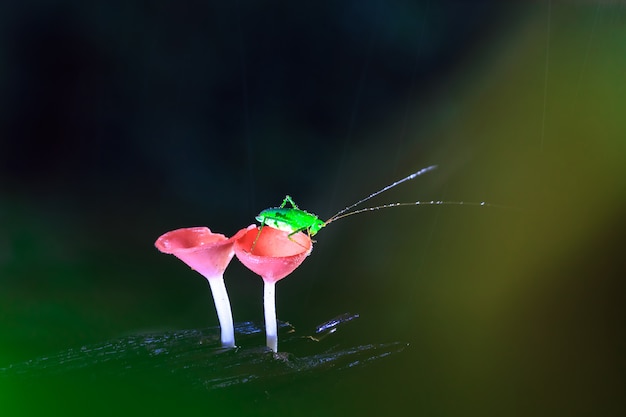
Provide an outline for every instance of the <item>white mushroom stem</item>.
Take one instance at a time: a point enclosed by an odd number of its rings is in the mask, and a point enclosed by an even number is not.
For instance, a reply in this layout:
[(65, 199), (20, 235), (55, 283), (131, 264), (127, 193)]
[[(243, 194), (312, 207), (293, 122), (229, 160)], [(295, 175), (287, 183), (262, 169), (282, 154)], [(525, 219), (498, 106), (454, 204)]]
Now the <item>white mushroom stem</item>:
[(264, 309), (265, 317), (266, 339), (266, 344), (273, 352), (277, 352), (278, 341), (276, 312), (275, 303), (275, 282), (264, 281)]
[(221, 342), (223, 347), (234, 347), (235, 345), (234, 327), (230, 303), (224, 282), (223, 276), (217, 276), (215, 277), (207, 278), (211, 289), (220, 325), (221, 333)]

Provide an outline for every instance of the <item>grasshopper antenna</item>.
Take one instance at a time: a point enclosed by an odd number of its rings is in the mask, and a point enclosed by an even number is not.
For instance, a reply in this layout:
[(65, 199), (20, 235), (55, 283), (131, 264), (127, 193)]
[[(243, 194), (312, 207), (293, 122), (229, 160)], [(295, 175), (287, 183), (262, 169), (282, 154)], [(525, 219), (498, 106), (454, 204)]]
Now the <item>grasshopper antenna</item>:
[(504, 208), (511, 208), (513, 207), (504, 206), (482, 202), (447, 201), (438, 200), (433, 200), (429, 201), (401, 202), (395, 203), (391, 203), (378, 206), (365, 208), (347, 213), (333, 216), (327, 223), (356, 214), (388, 208), (403, 206), (432, 205), (454, 205), (477, 206), (499, 207)]
[[(437, 168), (437, 165), (432, 165), (427, 167), (423, 168), (416, 172), (385, 187), (378, 191), (362, 199), (338, 212), (327, 220), (324, 225), (326, 225), (336, 220), (350, 215), (368, 211), (376, 210), (381, 208), (392, 207), (399, 205), (413, 205), (416, 203), (397, 203), (353, 211), (355, 212), (345, 213), (353, 208), (390, 189), (402, 183), (413, 179)], [(435, 204), (432, 202), (428, 204)]]

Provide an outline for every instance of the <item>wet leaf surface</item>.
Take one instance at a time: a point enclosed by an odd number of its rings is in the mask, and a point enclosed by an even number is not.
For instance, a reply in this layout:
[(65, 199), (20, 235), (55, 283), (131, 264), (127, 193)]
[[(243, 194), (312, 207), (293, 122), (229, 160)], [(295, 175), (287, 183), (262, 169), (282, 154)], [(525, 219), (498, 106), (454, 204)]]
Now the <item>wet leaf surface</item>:
[(219, 328), (193, 329), (169, 332), (134, 335), (97, 344), (68, 349), (49, 356), (42, 357), (0, 368), (0, 374), (6, 378), (37, 379), (49, 377), (64, 377), (87, 378), (91, 381), (101, 378), (139, 378), (152, 377), (155, 387), (161, 386), (161, 377), (173, 378), (184, 385), (198, 389), (215, 389), (259, 381), (330, 371), (337, 371), (362, 366), (403, 350), (407, 344), (399, 342), (350, 345), (344, 341), (338, 342), (326, 337), (332, 335), (358, 317), (358, 314), (345, 313), (318, 325), (310, 332), (299, 332), (290, 323), (281, 322), (280, 351), (275, 354), (265, 347), (265, 333), (261, 326), (252, 322), (236, 323), (237, 349), (225, 349), (220, 346)]

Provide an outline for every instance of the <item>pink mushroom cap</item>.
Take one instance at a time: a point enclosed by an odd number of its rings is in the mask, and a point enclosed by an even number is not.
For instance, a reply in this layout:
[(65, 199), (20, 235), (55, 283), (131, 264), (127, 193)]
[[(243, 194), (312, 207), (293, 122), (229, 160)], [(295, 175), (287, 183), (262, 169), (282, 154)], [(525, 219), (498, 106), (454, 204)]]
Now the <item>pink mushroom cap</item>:
[(236, 240), (234, 248), (237, 258), (248, 268), (259, 275), (266, 281), (275, 282), (287, 276), (295, 270), (311, 252), (313, 242), (307, 234), (300, 232), (290, 236), (289, 233), (265, 226), (259, 236), (259, 227), (250, 227)]
[(214, 277), (222, 276), (234, 254), (233, 246), (236, 240), (249, 230), (256, 227), (252, 226), (241, 230), (231, 238), (227, 238), (223, 234), (213, 233), (208, 227), (194, 227), (177, 229), (164, 234), (156, 240), (155, 245), (161, 252), (175, 256), (208, 279)]

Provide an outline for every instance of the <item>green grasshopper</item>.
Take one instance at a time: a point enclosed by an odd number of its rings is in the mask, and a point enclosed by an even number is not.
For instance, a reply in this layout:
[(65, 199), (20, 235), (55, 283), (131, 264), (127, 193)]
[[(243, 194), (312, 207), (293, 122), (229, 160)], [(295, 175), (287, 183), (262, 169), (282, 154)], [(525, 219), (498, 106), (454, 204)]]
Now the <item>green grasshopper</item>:
[[(338, 212), (325, 221), (321, 220), (317, 215), (300, 209), (288, 194), (279, 207), (264, 209), (255, 219), (261, 223), (261, 227), (251, 249), (252, 252), (264, 225), (289, 233), (288, 238), (299, 232), (306, 232), (310, 238), (317, 234), (322, 228), (339, 219), (365, 212), (400, 206), (429, 205), (456, 205), (479, 206), (495, 206), (484, 202), (444, 201), (438, 200), (392, 203), (350, 211), (355, 207), (388, 190), (400, 184), (413, 179), (437, 168), (437, 165), (431, 165), (390, 184)], [(494, 205), (497, 207), (506, 207), (506, 206)], [(287, 207), (288, 203), (292, 207)]]
[[(437, 168), (437, 165), (432, 165), (424, 168), (377, 191), (338, 212), (327, 220), (323, 221), (316, 215), (300, 209), (288, 194), (279, 207), (264, 209), (255, 219), (261, 223), (261, 227), (251, 249), (253, 250), (263, 227), (268, 226), (289, 233), (288, 238), (299, 232), (306, 232), (310, 238), (317, 234), (322, 228), (339, 219), (364, 212), (377, 210), (385, 208), (413, 205), (442, 205), (446, 204), (483, 206), (491, 205), (484, 202), (476, 203), (441, 201), (420, 201), (405, 203), (393, 203), (350, 211), (350, 210), (368, 200), (400, 184), (413, 179)], [(287, 207), (288, 203), (292, 207)]]
[[(314, 236), (322, 228), (326, 226), (327, 222), (321, 221), (316, 215), (300, 209), (289, 195), (287, 195), (280, 206), (276, 208), (269, 208), (262, 211), (255, 219), (260, 222), (262, 227), (267, 226), (286, 232), (291, 236), (301, 231), (306, 231), (309, 236)], [(289, 203), (292, 207), (285, 207)]]

